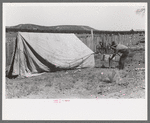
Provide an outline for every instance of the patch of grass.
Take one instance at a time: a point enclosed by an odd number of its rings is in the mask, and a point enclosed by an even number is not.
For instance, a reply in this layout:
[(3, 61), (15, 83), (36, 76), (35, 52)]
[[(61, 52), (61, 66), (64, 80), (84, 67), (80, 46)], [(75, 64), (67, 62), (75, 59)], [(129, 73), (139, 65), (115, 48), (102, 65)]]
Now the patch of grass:
[(56, 91), (61, 92), (59, 91), (64, 92), (66, 90), (72, 89), (74, 87), (73, 78), (71, 77), (62, 77), (60, 78), (55, 78), (52, 82), (55, 87)]
[(126, 60), (126, 64), (139, 63), (143, 63), (144, 65), (145, 61), (145, 51), (140, 52), (138, 51), (133, 51), (132, 53), (131, 51)]
[(6, 98), (14, 98), (12, 97), (16, 98), (19, 98), (23, 96), (26, 96), (32, 93), (33, 94), (37, 94), (41, 91), (43, 90), (40, 86), (33, 84), (30, 83), (25, 81), (26, 82), (21, 83), (23, 82), (20, 83), (18, 82), (11, 84), (13, 83), (7, 83), (6, 86), (6, 90), (7, 94), (6, 92)]

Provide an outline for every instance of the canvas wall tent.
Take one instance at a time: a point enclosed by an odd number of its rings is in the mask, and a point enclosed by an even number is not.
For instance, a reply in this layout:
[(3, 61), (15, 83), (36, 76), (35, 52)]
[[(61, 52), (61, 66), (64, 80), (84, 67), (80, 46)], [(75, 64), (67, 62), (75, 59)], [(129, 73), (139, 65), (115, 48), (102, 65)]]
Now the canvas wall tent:
[(94, 67), (95, 65), (94, 55), (92, 50), (91, 50), (81, 41), (73, 34), (52, 33), (37, 33), (19, 32), (16, 39), (16, 43), (14, 53), (12, 57), (11, 64), (7, 72), (7, 77), (18, 76), (22, 76), (26, 77), (33, 76), (40, 73), (54, 71), (58, 69), (68, 69), (77, 68)]

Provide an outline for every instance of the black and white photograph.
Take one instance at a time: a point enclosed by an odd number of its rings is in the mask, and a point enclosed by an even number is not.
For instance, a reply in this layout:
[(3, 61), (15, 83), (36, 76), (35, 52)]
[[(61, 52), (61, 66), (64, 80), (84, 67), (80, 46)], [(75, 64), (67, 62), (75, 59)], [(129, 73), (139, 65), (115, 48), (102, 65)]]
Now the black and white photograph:
[[(13, 108), (9, 110), (10, 105), (5, 105), (7, 101), (28, 101), (33, 101), (40, 100), (40, 102), (50, 100), (50, 104), (57, 105), (64, 103), (65, 106), (76, 100), (82, 100), (81, 105), (85, 101), (97, 101), (106, 105), (98, 105), (101, 107), (113, 107), (114, 102), (110, 103), (113, 99), (120, 105), (125, 101), (137, 100), (136, 104), (132, 104), (127, 107), (135, 108), (130, 113), (141, 106), (143, 116), (134, 114), (133, 118), (146, 119), (147, 86), (147, 7), (147, 3), (100, 3), (3, 3), (3, 98), (5, 110), (5, 119), (9, 119), (7, 115), (6, 107), (8, 106), (8, 111), (13, 110)], [(120, 117), (116, 115), (110, 119), (126, 119), (122, 116)], [(29, 116), (28, 120), (41, 118)], [(112, 112), (119, 109), (112, 108), (114, 109), (109, 112)], [(139, 102), (138, 100), (142, 100), (143, 104)], [(96, 115), (97, 119), (102, 120)], [(84, 118), (80, 117), (82, 119), (86, 120), (85, 116)], [(16, 117), (11, 119), (17, 119), (17, 115)], [(133, 119), (130, 116), (129, 119)]]

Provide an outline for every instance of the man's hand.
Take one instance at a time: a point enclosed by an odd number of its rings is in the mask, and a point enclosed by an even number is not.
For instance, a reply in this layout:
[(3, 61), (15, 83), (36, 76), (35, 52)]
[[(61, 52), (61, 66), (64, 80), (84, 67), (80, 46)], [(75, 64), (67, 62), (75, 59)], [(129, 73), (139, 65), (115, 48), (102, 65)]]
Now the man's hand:
[(109, 46), (113, 49), (117, 49), (113, 46)]
[(122, 55), (120, 53), (116, 53), (120, 56)]

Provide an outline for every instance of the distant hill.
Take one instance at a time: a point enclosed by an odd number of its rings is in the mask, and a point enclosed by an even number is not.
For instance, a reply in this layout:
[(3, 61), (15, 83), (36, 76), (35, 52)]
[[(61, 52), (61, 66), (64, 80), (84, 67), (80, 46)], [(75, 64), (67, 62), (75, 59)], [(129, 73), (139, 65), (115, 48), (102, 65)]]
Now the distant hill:
[(85, 33), (91, 33), (91, 28), (94, 32), (95, 33), (131, 33), (146, 32), (144, 31), (136, 31), (132, 30), (124, 31), (110, 31), (98, 30), (88, 26), (80, 25), (66, 25), (50, 26), (43, 26), (32, 24), (18, 24), (20, 25), (12, 26), (6, 26), (6, 32), (19, 32), (17, 31), (26, 32), (41, 32), (56, 33), (82, 33), (80, 34)]
[(7, 25), (6, 30), (10, 31), (8, 30), (15, 30), (19, 31), (23, 30), (34, 31), (49, 31), (47, 32), (52, 31), (57, 31), (55, 32), (59, 31), (57, 32), (64, 31), (68, 31), (66, 32), (72, 31), (70, 32), (79, 31), (91, 31), (91, 29), (94, 31), (100, 31), (98, 30), (97, 30), (88, 26), (76, 25), (65, 25), (51, 26), (43, 26), (31, 24), (18, 24), (20, 25), (12, 26), (8, 26)]

